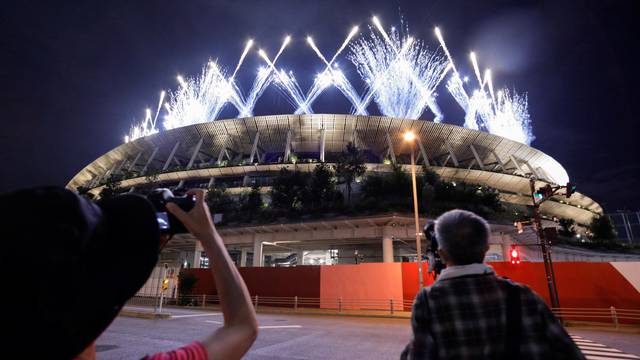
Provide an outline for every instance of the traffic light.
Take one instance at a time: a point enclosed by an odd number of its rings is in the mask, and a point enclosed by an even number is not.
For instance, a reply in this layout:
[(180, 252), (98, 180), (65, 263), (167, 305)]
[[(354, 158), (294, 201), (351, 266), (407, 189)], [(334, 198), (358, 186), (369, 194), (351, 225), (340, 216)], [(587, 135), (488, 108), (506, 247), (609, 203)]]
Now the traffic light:
[(511, 263), (514, 264), (520, 264), (520, 253), (517, 247), (518, 246), (512, 245), (511, 248), (510, 253)]
[(545, 238), (548, 244), (552, 245), (556, 245), (558, 242), (558, 237), (557, 228), (555, 227), (547, 227), (543, 229)]
[(553, 187), (552, 189), (551, 185), (547, 184), (547, 185), (538, 189), (534, 195), (537, 200), (543, 200), (553, 196), (554, 192)]
[(574, 193), (575, 193), (577, 188), (575, 183), (569, 182), (568, 182), (566, 186), (566, 198), (570, 198), (570, 196)]
[(517, 222), (515, 222), (514, 225), (517, 229), (517, 233), (520, 234), (524, 232), (524, 230), (523, 223), (519, 221)]
[(165, 278), (162, 282), (162, 290), (164, 291), (168, 289), (169, 285), (169, 279)]

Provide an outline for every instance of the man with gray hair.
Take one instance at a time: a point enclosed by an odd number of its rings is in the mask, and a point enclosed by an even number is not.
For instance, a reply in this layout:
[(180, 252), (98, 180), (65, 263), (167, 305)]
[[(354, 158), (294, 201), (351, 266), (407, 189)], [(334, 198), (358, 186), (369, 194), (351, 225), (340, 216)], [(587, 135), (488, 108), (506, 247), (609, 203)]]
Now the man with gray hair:
[(447, 266), (432, 286), (420, 290), (415, 298), (412, 315), (413, 338), (402, 354), (402, 359), (502, 359), (506, 358), (523, 359), (586, 359), (541, 298), (525, 286), (496, 276), (492, 268), (483, 263), (485, 255), (489, 248), (490, 226), (484, 219), (472, 212), (461, 210), (453, 210), (443, 214), (436, 220), (435, 231), (440, 256)]

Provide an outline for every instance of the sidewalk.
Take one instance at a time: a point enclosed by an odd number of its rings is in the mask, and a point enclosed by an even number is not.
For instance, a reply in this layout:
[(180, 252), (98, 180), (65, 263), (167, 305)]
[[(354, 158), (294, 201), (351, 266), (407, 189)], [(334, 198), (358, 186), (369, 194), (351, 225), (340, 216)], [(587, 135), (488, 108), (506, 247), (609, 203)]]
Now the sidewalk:
[[(378, 310), (351, 310), (349, 309), (340, 311), (331, 309), (309, 308), (299, 308), (297, 309), (280, 307), (264, 306), (258, 306), (255, 312), (266, 314), (288, 314), (293, 315), (297, 314), (304, 315), (335, 316), (365, 317), (372, 318), (387, 318), (410, 319), (412, 312), (404, 311), (394, 311), (394, 312)], [(211, 311), (221, 311), (219, 305), (213, 305), (193, 307), (172, 305), (167, 305), (163, 306), (163, 314), (154, 314), (154, 308), (150, 306), (149, 307), (136, 305), (126, 306), (120, 312), (119, 316), (133, 317), (155, 319), (166, 319), (171, 317), (171, 309), (182, 310)]]

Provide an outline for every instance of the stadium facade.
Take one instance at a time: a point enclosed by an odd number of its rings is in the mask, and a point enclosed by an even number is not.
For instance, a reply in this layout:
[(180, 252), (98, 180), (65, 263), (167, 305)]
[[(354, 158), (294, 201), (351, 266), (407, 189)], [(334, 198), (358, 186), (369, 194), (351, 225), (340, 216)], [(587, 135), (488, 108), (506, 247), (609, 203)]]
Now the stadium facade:
[[(390, 160), (410, 172), (410, 145), (403, 140), (403, 134), (410, 129), (417, 135), (416, 162), (427, 166), (444, 180), (491, 187), (499, 191), (502, 202), (524, 206), (531, 204), (530, 178), (535, 175), (537, 188), (548, 184), (564, 186), (569, 179), (563, 166), (547, 154), (530, 146), (498, 136), (453, 125), (428, 121), (385, 117), (326, 114), (273, 115), (213, 121), (164, 131), (123, 144), (94, 160), (72, 178), (67, 187), (73, 189), (82, 188), (97, 196), (112, 175), (129, 174), (118, 185), (126, 190), (144, 185), (151, 178), (163, 187), (207, 187), (224, 184), (231, 193), (240, 194), (256, 183), (267, 190), (271, 180), (282, 167), (311, 172), (319, 162), (334, 163), (350, 141), (363, 151), (368, 173), (391, 171)], [(415, 242), (412, 218), (409, 214), (384, 214), (379, 216), (346, 218), (221, 229), (229, 249), (233, 253), (239, 265), (289, 264), (302, 263), (331, 264), (339, 257), (341, 263), (358, 262), (358, 251), (374, 261), (392, 262), (411, 257), (410, 241)], [(572, 218), (579, 224), (588, 224), (594, 215), (601, 215), (604, 209), (585, 194), (575, 193), (569, 200), (560, 195), (541, 205), (541, 213), (549, 218)], [(195, 267), (206, 264), (206, 257), (197, 243), (187, 235), (181, 235), (171, 242), (164, 260)], [(506, 258), (509, 242), (503, 239), (510, 231), (508, 226), (494, 226), (491, 255), (498, 261)]]

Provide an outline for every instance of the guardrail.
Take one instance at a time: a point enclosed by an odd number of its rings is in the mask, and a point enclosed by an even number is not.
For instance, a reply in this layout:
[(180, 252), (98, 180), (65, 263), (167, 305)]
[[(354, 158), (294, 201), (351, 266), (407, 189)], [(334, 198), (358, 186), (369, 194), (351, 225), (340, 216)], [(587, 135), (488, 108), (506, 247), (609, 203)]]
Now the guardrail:
[(552, 310), (555, 315), (560, 317), (565, 321), (580, 321), (613, 324), (617, 329), (622, 324), (640, 324), (640, 309), (623, 309), (612, 307), (606, 308), (553, 308)]
[[(410, 312), (414, 301), (401, 299), (362, 299), (336, 298), (288, 297), (272, 297), (255, 295), (251, 297), (254, 306), (257, 310), (262, 306), (266, 307), (291, 309), (295, 312), (298, 311), (318, 309), (324, 312), (334, 312), (339, 314), (351, 311), (393, 315), (399, 312)], [(610, 308), (552, 308), (553, 313), (564, 321), (577, 321), (601, 323), (607, 325), (612, 324), (617, 328), (622, 324), (640, 324), (640, 309), (622, 309), (611, 306)], [(215, 295), (187, 295), (174, 298), (164, 298), (163, 305), (171, 305), (197, 307), (203, 307), (219, 305), (219, 297)], [(130, 299), (126, 305), (159, 307), (159, 297), (147, 297), (137, 296)]]
[[(274, 297), (253, 295), (251, 298), (256, 309), (262, 306), (281, 308), (288, 308), (296, 311), (300, 309), (320, 309), (328, 311), (335, 311), (339, 313), (347, 311), (369, 311), (386, 312), (390, 314), (403, 311), (411, 311), (413, 301), (400, 299), (360, 299), (338, 298), (322, 298), (300, 297), (296, 296), (290, 297)], [(219, 305), (219, 297), (216, 295), (187, 295), (174, 298), (164, 298), (163, 305), (175, 305), (182, 306), (203, 307), (215, 305)], [(130, 306), (150, 306), (157, 307), (159, 304), (159, 297), (151, 297), (137, 296), (130, 299), (126, 304)]]

